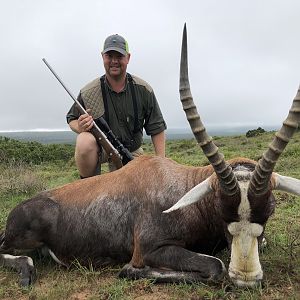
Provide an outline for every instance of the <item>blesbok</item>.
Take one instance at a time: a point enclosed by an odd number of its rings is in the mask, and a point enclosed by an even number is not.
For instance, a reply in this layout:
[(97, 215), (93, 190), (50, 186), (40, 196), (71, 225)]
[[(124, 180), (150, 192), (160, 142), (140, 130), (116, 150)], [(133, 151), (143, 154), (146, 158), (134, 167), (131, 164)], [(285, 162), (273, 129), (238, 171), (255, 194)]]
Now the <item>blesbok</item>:
[(35, 279), (35, 270), (32, 259), (27, 256), (14, 256), (14, 250), (25, 250), (46, 247), (53, 258), (62, 265), (69, 266), (75, 259), (82, 264), (92, 264), (96, 267), (114, 263), (126, 263), (119, 275), (130, 279), (151, 278), (161, 282), (188, 282), (218, 280), (222, 278), (226, 272), (223, 262), (212, 255), (227, 246), (232, 250), (228, 273), (234, 283), (240, 286), (254, 286), (262, 280), (263, 274), (259, 258), (259, 246), (262, 240), (266, 222), (274, 210), (275, 202), (272, 190), (281, 190), (300, 195), (300, 180), (283, 176), (273, 172), (276, 162), (298, 126), (300, 119), (300, 89), (286, 119), (267, 150), (258, 163), (245, 158), (237, 158), (227, 162), (205, 130), (191, 96), (188, 77), (186, 28), (184, 28), (182, 47), (180, 74), (180, 97), (194, 135), (211, 165), (203, 167), (183, 166), (169, 159), (152, 156), (145, 156), (135, 159), (124, 167), (114, 172), (74, 182), (58, 188), (43, 192), (15, 207), (8, 217), (5, 230), (0, 237), (0, 264), (14, 268), (20, 272), (20, 284), (29, 286)]

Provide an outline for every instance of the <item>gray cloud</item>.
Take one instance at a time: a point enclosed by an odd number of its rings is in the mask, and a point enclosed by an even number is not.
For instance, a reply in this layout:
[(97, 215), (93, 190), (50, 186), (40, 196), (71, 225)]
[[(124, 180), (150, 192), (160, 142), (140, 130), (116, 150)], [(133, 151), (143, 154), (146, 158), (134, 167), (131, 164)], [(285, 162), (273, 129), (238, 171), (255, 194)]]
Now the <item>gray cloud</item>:
[(287, 113), (300, 81), (300, 44), (299, 35), (300, 21), (299, 17), (300, 1), (259, 0), (245, 1), (232, 0), (224, 1), (183, 1), (179, 3), (170, 0), (162, 1), (154, 0), (150, 1), (101, 1), (97, 0), (77, 1), (66, 0), (58, 1), (11, 0), (1, 3), (0, 22), (0, 57), (1, 107), (0, 130), (24, 130), (40, 128), (59, 129), (68, 128), (64, 116), (73, 102), (41, 61), (46, 58), (73, 93), (77, 95), (81, 87), (104, 71), (100, 56), (103, 41), (110, 33), (120, 33), (128, 39), (132, 56), (128, 71), (141, 77), (150, 83), (154, 89), (169, 128), (188, 126), (179, 100), (178, 86), (180, 49), (183, 24), (187, 22), (188, 29), (189, 63), (190, 78), (193, 96), (205, 124), (212, 126), (249, 124), (249, 126), (280, 125)]

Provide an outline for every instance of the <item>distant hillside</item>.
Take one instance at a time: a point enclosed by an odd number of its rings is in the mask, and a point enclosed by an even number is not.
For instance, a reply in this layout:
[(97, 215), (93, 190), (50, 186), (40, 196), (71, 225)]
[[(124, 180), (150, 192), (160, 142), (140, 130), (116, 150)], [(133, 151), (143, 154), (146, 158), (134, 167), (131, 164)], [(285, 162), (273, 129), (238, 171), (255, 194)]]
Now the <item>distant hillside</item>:
[(19, 132), (0, 132), (0, 136), (6, 137), (22, 141), (34, 141), (39, 142), (43, 144), (75, 144), (76, 136), (75, 132), (69, 131), (36, 131), (38, 132), (32, 131), (21, 131)]
[[(30, 131), (8, 132), (0, 132), (0, 136), (8, 137), (14, 139), (22, 141), (34, 141), (39, 142), (43, 144), (75, 144), (76, 138), (76, 134), (70, 130), (68, 131)], [(229, 127), (207, 128), (208, 134), (212, 136), (228, 136), (244, 134), (250, 129), (254, 129), (244, 126), (238, 127)], [(189, 128), (169, 128), (166, 132), (166, 136), (167, 140), (189, 139), (193, 139), (193, 134)], [(267, 131), (274, 130), (274, 127), (263, 127)], [(145, 135), (144, 138), (148, 139), (151, 138)]]

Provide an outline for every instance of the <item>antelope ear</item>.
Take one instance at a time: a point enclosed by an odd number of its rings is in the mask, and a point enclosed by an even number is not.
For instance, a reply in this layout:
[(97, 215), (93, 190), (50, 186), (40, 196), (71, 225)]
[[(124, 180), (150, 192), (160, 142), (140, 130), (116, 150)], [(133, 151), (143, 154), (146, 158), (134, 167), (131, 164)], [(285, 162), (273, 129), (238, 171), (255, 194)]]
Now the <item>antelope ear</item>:
[(213, 191), (213, 189), (211, 185), (211, 179), (212, 175), (204, 181), (200, 183), (193, 188), (188, 192), (175, 204), (170, 208), (167, 210), (163, 211), (163, 213), (168, 213), (170, 212), (189, 205), (199, 201), (211, 192)]
[(273, 173), (273, 177), (275, 181), (274, 190), (278, 190), (283, 191), (296, 195), (300, 196), (300, 180), (295, 178), (284, 176), (278, 174), (274, 172)]

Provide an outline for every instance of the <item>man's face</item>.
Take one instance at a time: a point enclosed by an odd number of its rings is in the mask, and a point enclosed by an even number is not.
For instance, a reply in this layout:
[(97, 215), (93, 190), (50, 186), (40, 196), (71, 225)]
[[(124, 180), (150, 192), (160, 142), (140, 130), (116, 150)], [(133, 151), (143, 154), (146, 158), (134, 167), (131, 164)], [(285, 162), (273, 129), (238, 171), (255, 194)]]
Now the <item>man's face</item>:
[(120, 78), (121, 77), (126, 73), (127, 66), (129, 62), (130, 57), (130, 53), (125, 56), (120, 53), (116, 51), (109, 51), (107, 52), (102, 54), (104, 66), (105, 69), (107, 74), (112, 77), (116, 79)]

